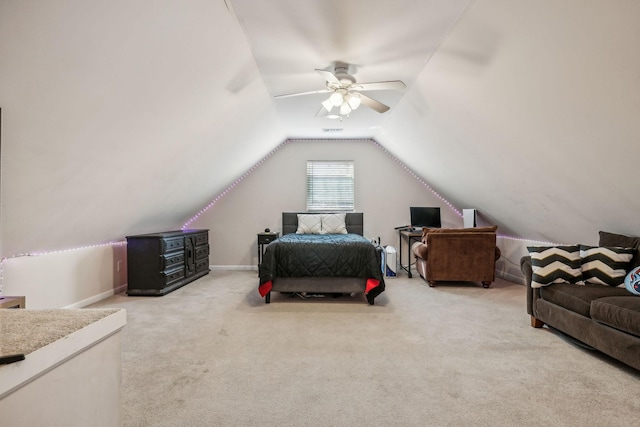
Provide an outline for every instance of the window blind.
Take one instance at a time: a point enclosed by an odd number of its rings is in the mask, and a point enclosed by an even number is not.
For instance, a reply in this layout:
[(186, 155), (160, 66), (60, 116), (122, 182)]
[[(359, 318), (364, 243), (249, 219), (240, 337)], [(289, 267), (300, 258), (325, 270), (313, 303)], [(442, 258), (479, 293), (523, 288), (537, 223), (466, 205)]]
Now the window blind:
[(307, 211), (350, 211), (354, 210), (354, 161), (307, 161)]

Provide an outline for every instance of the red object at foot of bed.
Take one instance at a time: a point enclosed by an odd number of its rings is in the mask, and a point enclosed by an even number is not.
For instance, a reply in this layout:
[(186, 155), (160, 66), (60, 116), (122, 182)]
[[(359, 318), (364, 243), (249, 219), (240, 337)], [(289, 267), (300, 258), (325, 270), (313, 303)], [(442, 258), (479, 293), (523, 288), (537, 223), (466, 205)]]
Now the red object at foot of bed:
[(380, 282), (381, 281), (372, 278), (368, 278), (366, 283), (365, 294), (367, 294), (372, 290), (378, 286), (379, 286)]
[(259, 286), (259, 289), (258, 289), (261, 296), (264, 297), (272, 290), (273, 284), (272, 286), (272, 281), (268, 281)]

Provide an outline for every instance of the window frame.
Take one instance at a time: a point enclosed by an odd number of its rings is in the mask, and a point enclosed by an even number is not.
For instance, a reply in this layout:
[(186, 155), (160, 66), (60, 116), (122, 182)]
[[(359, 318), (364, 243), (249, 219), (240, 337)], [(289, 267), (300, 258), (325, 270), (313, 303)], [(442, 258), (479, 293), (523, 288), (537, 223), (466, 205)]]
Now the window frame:
[(306, 167), (306, 187), (307, 191), (306, 200), (307, 211), (312, 212), (352, 212), (355, 208), (355, 162), (352, 160), (308, 160)]

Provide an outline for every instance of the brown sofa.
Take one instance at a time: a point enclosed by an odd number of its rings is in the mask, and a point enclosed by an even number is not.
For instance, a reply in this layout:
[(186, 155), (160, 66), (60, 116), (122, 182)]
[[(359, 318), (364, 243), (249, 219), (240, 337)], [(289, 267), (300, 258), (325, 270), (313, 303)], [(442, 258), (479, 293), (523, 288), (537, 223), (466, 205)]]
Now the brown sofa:
[[(597, 284), (584, 284), (556, 283), (541, 287), (532, 287), (532, 277), (533, 269), (530, 255), (521, 258), (521, 269), (525, 276), (527, 288), (527, 311), (531, 318), (531, 325), (538, 329), (545, 325), (569, 336), (640, 371), (640, 297), (626, 290), (624, 286), (614, 287)], [(632, 237), (600, 231), (599, 236), (599, 246), (610, 247), (640, 248), (640, 237)], [(640, 256), (637, 252), (631, 262), (629, 270), (640, 265)]]
[(422, 240), (412, 245), (412, 251), (416, 260), (416, 268), (420, 275), (431, 287), (440, 281), (468, 281), (481, 282), (484, 288), (488, 288), (495, 279), (495, 263), (500, 257), (500, 250), (496, 245), (496, 235), (497, 226), (466, 228), (455, 229), (451, 228), (423, 228)]

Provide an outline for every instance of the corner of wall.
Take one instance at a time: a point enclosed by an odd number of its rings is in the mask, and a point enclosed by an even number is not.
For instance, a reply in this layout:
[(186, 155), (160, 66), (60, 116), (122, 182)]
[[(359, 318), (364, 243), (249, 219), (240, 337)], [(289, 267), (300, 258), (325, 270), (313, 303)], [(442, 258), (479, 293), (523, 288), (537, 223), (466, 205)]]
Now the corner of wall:
[(497, 245), (501, 252), (501, 257), (496, 263), (496, 275), (506, 280), (524, 285), (526, 282), (523, 274), (520, 269), (520, 260), (523, 256), (528, 255), (527, 245), (532, 243), (532, 241), (504, 236), (498, 236)]

